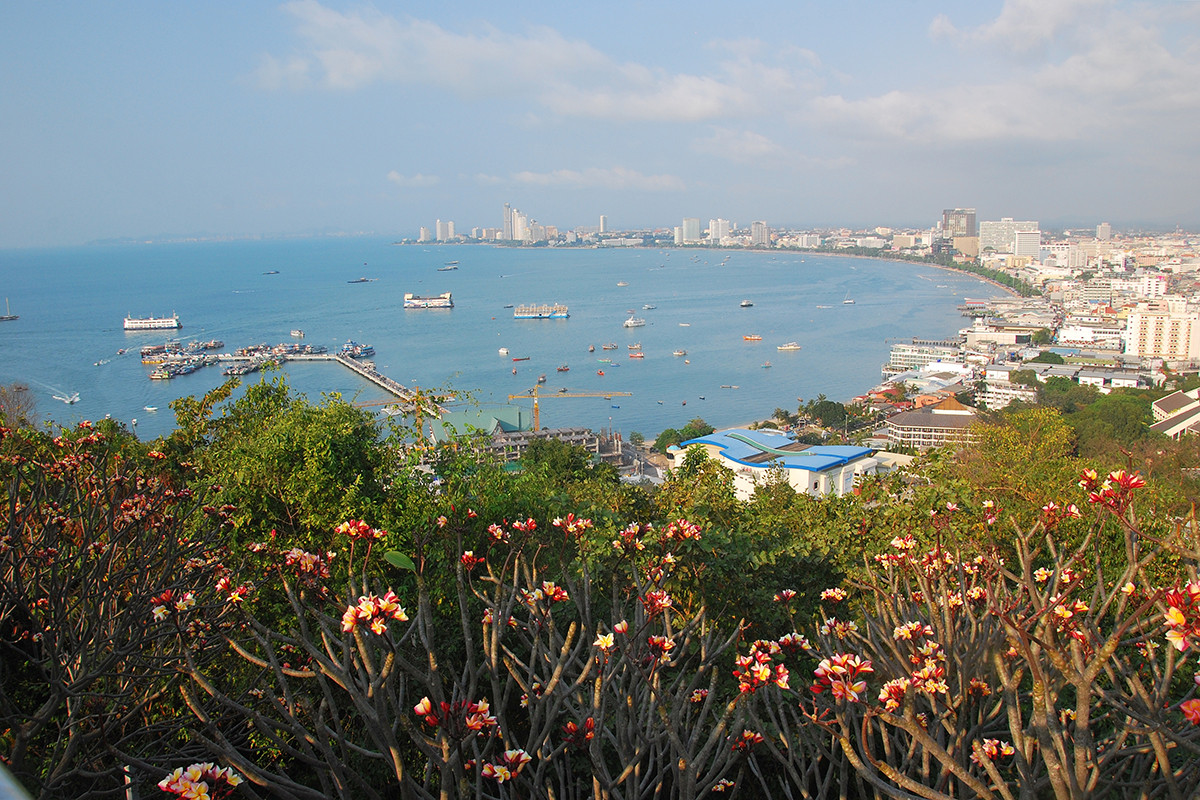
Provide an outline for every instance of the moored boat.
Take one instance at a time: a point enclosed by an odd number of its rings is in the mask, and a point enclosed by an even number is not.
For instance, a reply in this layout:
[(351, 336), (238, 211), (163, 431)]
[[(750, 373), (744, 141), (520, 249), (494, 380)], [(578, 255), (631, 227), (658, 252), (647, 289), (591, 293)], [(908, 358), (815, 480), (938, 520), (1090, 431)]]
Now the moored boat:
[(801, 345), (795, 341), (791, 341), (781, 345), (777, 346), (777, 350), (784, 351), (797, 351), (801, 349)]
[(673, 356), (682, 357), (687, 355), (687, 351), (682, 349), (678, 349), (673, 352)]
[(757, 334), (750, 334), (742, 336), (745, 341), (761, 341), (763, 337)]
[(740, 307), (745, 308), (751, 307), (755, 304), (753, 302), (747, 299), (745, 299), (740, 302)]
[(568, 306), (560, 304), (541, 304), (539, 305), (517, 305), (514, 310), (514, 319), (565, 319), (569, 317), (569, 311)]
[(439, 295), (424, 297), (409, 293), (404, 293), (403, 306), (406, 309), (452, 308), (453, 308), (452, 292), (446, 292)]
[(167, 329), (180, 329), (182, 325), (177, 314), (173, 314), (171, 317), (155, 318), (156, 317), (140, 318), (134, 318), (128, 315), (124, 320), (124, 330), (144, 330)]
[(634, 359), (644, 359), (644, 353), (639, 351), (629, 353), (629, 358)]
[(623, 322), (623, 327), (630, 328), (646, 326), (646, 321), (644, 318), (630, 317)]
[(568, 365), (564, 364), (557, 367), (555, 371), (562, 372), (567, 372), (571, 369)]
[(298, 338), (303, 338), (305, 335), (304, 331), (300, 329), (292, 329), (290, 332), (290, 336)]

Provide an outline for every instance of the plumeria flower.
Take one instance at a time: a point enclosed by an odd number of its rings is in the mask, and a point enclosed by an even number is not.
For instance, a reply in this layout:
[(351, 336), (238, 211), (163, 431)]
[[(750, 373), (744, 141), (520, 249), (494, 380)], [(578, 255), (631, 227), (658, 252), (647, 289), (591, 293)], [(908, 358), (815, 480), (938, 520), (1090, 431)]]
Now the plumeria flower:
[(615, 638), (613, 634), (609, 633), (610, 634), (599, 634), (593, 644), (597, 647), (606, 652), (613, 648), (615, 645)]

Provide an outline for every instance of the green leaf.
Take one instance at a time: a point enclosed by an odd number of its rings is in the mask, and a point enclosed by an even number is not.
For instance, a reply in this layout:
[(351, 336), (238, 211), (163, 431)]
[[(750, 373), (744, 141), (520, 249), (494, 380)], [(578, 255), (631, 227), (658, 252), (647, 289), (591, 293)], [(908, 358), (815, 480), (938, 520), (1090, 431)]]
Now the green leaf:
[(385, 561), (398, 568), (415, 572), (416, 568), (415, 564), (411, 558), (399, 552), (393, 551), (389, 551), (384, 554)]

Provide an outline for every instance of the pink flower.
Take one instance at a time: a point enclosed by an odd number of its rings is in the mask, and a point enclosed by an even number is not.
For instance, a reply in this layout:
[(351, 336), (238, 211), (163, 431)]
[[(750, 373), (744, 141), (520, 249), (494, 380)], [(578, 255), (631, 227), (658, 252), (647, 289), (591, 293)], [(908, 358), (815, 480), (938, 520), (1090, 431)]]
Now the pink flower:
[(1188, 721), (1194, 725), (1200, 725), (1200, 699), (1194, 698), (1183, 702), (1180, 706), (1180, 709)]

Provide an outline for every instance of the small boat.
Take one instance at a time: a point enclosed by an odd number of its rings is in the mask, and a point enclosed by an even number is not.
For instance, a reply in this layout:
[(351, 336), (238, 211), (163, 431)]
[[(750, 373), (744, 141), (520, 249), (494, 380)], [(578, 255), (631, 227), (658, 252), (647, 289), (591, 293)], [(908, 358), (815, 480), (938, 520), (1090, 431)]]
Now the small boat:
[(77, 392), (75, 393), (59, 395), (57, 394), (52, 395), (54, 399), (61, 401), (68, 405), (76, 403), (79, 401), (79, 396)]
[(686, 400), (683, 400), (682, 403), (683, 406), (686, 406), (687, 402)]
[(673, 352), (673, 356), (682, 357), (687, 355), (687, 351), (682, 349), (678, 349)]
[(526, 361), (530, 360), (530, 357), (526, 356), (527, 357), (513, 357), (512, 360), (514, 362), (519, 362)]
[(700, 401), (701, 400), (705, 400), (706, 399), (705, 396), (699, 396)]
[(510, 351), (507, 347), (500, 347), (498, 351), (500, 356), (505, 356), (509, 355)]
[(618, 405), (614, 405), (616, 404), (609, 406), (614, 409), (618, 409), (621, 407)]
[(546, 374), (542, 374), (538, 376), (537, 381), (538, 384), (543, 384), (545, 383), (547, 378)]
[(761, 367), (765, 369), (773, 367), (772, 366), (772, 364), (768, 361), (761, 365)]
[(458, 269), (459, 261), (448, 261), (450, 262), (445, 262), (444, 266), (438, 268), (438, 271), (450, 271)]
[(640, 342), (635, 342), (627, 345), (628, 350), (641, 350), (642, 346)]
[(602, 358), (598, 359), (598, 363), (610, 364), (612, 363), (612, 359), (610, 358)]
[(517, 370), (516, 367), (513, 367), (512, 370), (512, 374), (515, 376), (517, 374)]
[(614, 350), (619, 346), (615, 343), (610, 343), (602, 345), (602, 350)]
[(615, 284), (619, 287), (625, 287), (629, 285), (627, 281), (620, 281)]
[(568, 391), (567, 387), (560, 387), (558, 390), (559, 394), (564, 393), (568, 392)]
[(564, 364), (557, 367), (556, 370), (558, 372), (567, 372), (570, 370), (569, 366)]
[(761, 341), (763, 337), (757, 334), (750, 334), (742, 336), (745, 341)]
[(360, 278), (346, 281), (348, 283), (353, 284), (370, 282), (374, 280), (366, 277), (360, 277)]
[(855, 300), (851, 298), (848, 291), (844, 300), (843, 299), (843, 304), (847, 305), (851, 304), (855, 304)]
[(588, 352), (590, 353), (595, 352), (595, 346), (593, 345), (589, 345), (588, 348)]
[(125, 348), (121, 348), (117, 350), (116, 355), (121, 356), (119, 355), (124, 355), (127, 351), (127, 349)]
[(677, 324), (681, 327), (690, 327), (690, 323), (682, 322)]
[(747, 299), (745, 299), (740, 302), (740, 307), (745, 308), (751, 307), (755, 304), (753, 302)]
[(644, 353), (639, 351), (629, 353), (629, 358), (634, 359), (644, 359)]
[(777, 346), (777, 350), (784, 351), (797, 351), (801, 349), (801, 347), (796, 341), (793, 341)]
[(290, 336), (298, 338), (302, 338), (305, 336), (305, 332), (300, 329), (294, 329), (290, 331)]
[(685, 365), (689, 365), (690, 364), (690, 360), (689, 359), (685, 359), (684, 361)]
[(144, 410), (148, 412), (155, 412), (159, 409), (155, 406), (154, 406), (146, 405), (148, 406), (144, 406)]
[(665, 404), (663, 400), (656, 400), (657, 404), (661, 405)]
[(604, 376), (604, 374), (605, 374), (603, 370), (598, 370), (596, 374), (599, 376)]
[(265, 275), (270, 275), (279, 274), (279, 270), (269, 270), (262, 273)]
[(514, 308), (514, 305), (513, 304), (507, 304), (502, 307), (506, 309), (510, 309)]
[(644, 304), (643, 306), (643, 310), (651, 310), (656, 309), (656, 306), (652, 304)]

